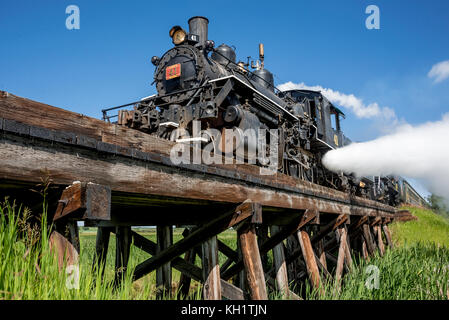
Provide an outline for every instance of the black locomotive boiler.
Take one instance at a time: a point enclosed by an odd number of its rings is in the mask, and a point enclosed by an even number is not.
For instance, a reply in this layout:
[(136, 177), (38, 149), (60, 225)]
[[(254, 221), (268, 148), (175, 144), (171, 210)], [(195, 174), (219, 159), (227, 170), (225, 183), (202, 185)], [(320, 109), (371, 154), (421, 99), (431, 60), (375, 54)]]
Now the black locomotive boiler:
[[(232, 150), (235, 157), (240, 156), (236, 153), (238, 144), (244, 145), (244, 150), (270, 149), (273, 133), (276, 132), (276, 170), (294, 177), (343, 191), (395, 205), (396, 199), (385, 178), (358, 178), (352, 175), (331, 172), (322, 165), (321, 158), (329, 150), (347, 145), (351, 142), (342, 132), (340, 122), (344, 114), (319, 92), (304, 90), (279, 91), (274, 85), (273, 75), (264, 65), (264, 46), (259, 44), (259, 59), (255, 61), (237, 61), (235, 49), (223, 43), (216, 47), (214, 41), (208, 39), (208, 18), (198, 16), (188, 19), (189, 32), (178, 26), (174, 26), (169, 33), (174, 46), (160, 57), (154, 56), (151, 60), (155, 67), (154, 78), (157, 94), (144, 99), (135, 104), (134, 110), (119, 110), (117, 124), (128, 126), (162, 138), (190, 143), (213, 144), (213, 152), (224, 152), (225, 133), (232, 129), (234, 146)], [(199, 139), (191, 138), (195, 123), (199, 124), (201, 130), (214, 129), (212, 134), (202, 135)], [(255, 142), (244, 135), (249, 129), (256, 133)], [(242, 156), (246, 161), (254, 160), (246, 150)], [(257, 160), (259, 166), (270, 166), (270, 163)], [(268, 154), (274, 150), (262, 150)], [(267, 136), (261, 137), (260, 131)], [(259, 144), (262, 139), (265, 143)]]

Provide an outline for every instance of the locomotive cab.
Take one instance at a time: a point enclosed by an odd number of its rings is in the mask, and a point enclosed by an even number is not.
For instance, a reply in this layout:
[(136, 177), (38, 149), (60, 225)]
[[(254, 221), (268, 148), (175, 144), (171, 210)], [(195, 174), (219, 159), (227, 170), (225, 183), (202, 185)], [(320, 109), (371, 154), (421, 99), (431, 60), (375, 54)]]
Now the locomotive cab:
[(334, 149), (349, 144), (350, 140), (345, 137), (341, 128), (341, 119), (345, 118), (344, 113), (336, 107), (325, 97), (318, 91), (301, 89), (299, 90), (290, 90), (282, 93), (283, 96), (288, 96), (298, 103), (304, 105), (304, 113), (313, 120), (314, 128), (315, 126), (314, 139), (312, 142), (312, 148), (316, 150), (326, 151), (330, 149)]

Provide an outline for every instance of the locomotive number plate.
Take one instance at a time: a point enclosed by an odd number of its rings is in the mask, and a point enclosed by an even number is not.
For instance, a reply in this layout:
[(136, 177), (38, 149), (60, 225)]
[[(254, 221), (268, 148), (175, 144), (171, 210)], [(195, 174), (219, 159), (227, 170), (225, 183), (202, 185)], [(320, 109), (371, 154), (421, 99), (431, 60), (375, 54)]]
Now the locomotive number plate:
[(167, 80), (179, 77), (181, 76), (181, 65), (179, 62), (178, 64), (172, 65), (167, 67), (166, 70), (166, 80)]

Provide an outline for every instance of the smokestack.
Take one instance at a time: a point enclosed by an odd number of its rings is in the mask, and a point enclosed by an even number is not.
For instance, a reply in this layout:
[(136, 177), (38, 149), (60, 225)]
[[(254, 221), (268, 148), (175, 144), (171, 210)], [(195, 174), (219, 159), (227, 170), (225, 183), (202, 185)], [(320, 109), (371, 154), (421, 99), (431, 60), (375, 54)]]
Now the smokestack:
[(208, 39), (208, 25), (209, 21), (207, 18), (200, 16), (196, 16), (194, 17), (193, 17), (188, 20), (189, 28), (189, 33), (194, 34), (199, 36), (199, 45), (200, 43), (204, 49), (205, 43)]

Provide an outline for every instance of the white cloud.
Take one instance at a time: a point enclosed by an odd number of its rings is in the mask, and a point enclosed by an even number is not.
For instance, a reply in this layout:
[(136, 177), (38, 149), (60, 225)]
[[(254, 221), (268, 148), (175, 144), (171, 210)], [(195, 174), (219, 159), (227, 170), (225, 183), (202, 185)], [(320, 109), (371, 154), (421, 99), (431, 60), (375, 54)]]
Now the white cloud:
[(378, 103), (365, 104), (363, 100), (351, 94), (345, 94), (335, 90), (318, 86), (308, 86), (303, 83), (296, 84), (292, 82), (288, 82), (277, 86), (282, 91), (297, 89), (303, 89), (319, 91), (328, 99), (337, 106), (341, 106), (350, 110), (359, 118), (380, 118), (388, 121), (394, 124), (398, 123), (397, 117), (394, 110), (388, 107), (380, 107)]
[(438, 63), (432, 66), (431, 70), (429, 71), (428, 76), (430, 78), (434, 78), (434, 83), (438, 83), (448, 78), (449, 76), (449, 60), (447, 60)]

